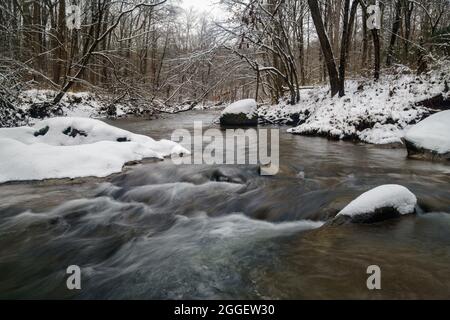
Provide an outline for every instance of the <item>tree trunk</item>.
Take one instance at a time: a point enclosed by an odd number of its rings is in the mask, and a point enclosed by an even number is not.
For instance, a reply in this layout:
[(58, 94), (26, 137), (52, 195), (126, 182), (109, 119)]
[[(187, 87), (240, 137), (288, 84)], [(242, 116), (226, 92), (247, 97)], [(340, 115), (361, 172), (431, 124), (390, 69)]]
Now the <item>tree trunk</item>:
[(363, 35), (362, 43), (363, 41), (362, 47), (361, 64), (361, 68), (363, 68), (364, 69), (366, 67), (368, 51), (368, 33), (366, 21), (367, 21), (367, 15), (365, 10), (363, 7), (362, 14), (362, 21)]
[(386, 59), (386, 65), (391, 67), (392, 61), (394, 48), (398, 32), (400, 28), (401, 18), (401, 0), (397, 0), (396, 4), (395, 13), (395, 17), (393, 22), (391, 36)]
[(408, 59), (409, 53), (409, 45), (411, 30), (411, 20), (412, 12), (414, 7), (414, 3), (410, 2), (407, 0), (403, 0), (404, 2), (404, 13), (404, 26), (405, 24), (404, 33), (404, 50), (403, 55), (404, 63), (406, 63), (410, 60)]
[(339, 75), (339, 96), (341, 97), (345, 95), (345, 76), (347, 64), (347, 60), (349, 53), (350, 41), (354, 22), (357, 11), (359, 0), (354, 0), (350, 9), (350, 0), (345, 0), (344, 7), (344, 17), (342, 33), (341, 48), (340, 54)]
[(341, 97), (345, 95), (345, 79), (346, 59), (348, 50), (349, 30), (349, 23), (348, 19), (349, 15), (350, 0), (344, 0), (344, 14), (343, 21), (342, 36), (340, 52), (339, 75), (339, 96)]
[(56, 60), (54, 65), (53, 74), (53, 81), (58, 84), (60, 83), (60, 77), (64, 67), (65, 55), (64, 56), (65, 51), (63, 45), (65, 42), (65, 14), (66, 16), (65, 0), (59, 0), (58, 6), (57, 29), (56, 35), (57, 39), (56, 44), (58, 48), (55, 52), (55, 56)]
[(379, 36), (378, 31), (377, 29), (372, 29), (371, 31), (373, 39), (374, 51), (374, 80), (378, 80), (380, 76), (381, 56), (381, 52)]
[(308, 0), (308, 4), (310, 8), (311, 14), (319, 39), (327, 68), (329, 77), (331, 92), (332, 96), (336, 95), (339, 91), (339, 78), (331, 46), (325, 30), (322, 18), (320, 12), (318, 2), (317, 0)]

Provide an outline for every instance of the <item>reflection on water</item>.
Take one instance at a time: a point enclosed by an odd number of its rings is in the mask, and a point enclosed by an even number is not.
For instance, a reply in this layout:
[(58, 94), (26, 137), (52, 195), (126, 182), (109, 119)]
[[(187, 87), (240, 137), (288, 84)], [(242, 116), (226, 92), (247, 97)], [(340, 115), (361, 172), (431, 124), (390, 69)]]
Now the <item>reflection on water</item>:
[[(256, 166), (196, 165), (175, 166), (168, 160), (161, 162), (149, 161), (126, 169), (123, 173), (104, 179), (84, 179), (0, 185), (0, 298), (286, 298), (450, 298), (450, 168), (444, 164), (406, 160), (404, 150), (289, 135), (282, 131), (280, 135), (281, 172), (275, 177), (260, 177)], [(359, 193), (385, 183), (398, 183), (407, 187), (416, 194), (424, 213), (371, 225), (322, 226)], [(153, 121), (133, 120), (112, 121), (114, 125), (159, 139), (168, 138), (175, 128), (191, 128), (194, 120), (211, 124), (217, 113), (193, 111)], [(68, 291), (65, 285), (65, 269), (74, 263), (82, 268), (82, 291)], [(382, 290), (374, 292), (366, 289), (366, 267), (373, 264), (380, 265), (382, 272)]]

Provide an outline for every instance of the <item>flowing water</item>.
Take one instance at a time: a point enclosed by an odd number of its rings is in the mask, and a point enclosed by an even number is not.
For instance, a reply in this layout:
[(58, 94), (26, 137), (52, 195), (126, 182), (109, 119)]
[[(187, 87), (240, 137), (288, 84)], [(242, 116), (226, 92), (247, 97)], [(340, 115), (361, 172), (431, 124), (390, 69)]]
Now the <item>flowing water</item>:
[[(450, 167), (446, 164), (407, 160), (405, 150), (291, 135), (280, 129), (280, 173), (275, 176), (259, 176), (258, 166), (200, 165), (175, 166), (171, 161), (148, 161), (126, 168), (123, 173), (104, 179), (91, 178), (8, 184), (0, 185), (0, 298), (56, 298), (213, 299), (313, 299), (330, 298), (349, 299), (450, 298)], [(420, 208), (419, 213), (374, 224), (322, 225), (359, 194), (376, 186), (389, 183), (403, 184), (417, 195)], [(139, 120), (109, 121), (113, 125), (158, 139), (169, 138), (175, 128), (193, 129), (193, 121), (202, 121), (212, 127), (218, 111), (192, 111), (151, 121)], [(77, 264), (81, 269), (81, 290), (68, 290), (66, 286), (66, 267)], [(368, 290), (366, 285), (368, 265), (378, 265), (381, 269), (381, 290)]]

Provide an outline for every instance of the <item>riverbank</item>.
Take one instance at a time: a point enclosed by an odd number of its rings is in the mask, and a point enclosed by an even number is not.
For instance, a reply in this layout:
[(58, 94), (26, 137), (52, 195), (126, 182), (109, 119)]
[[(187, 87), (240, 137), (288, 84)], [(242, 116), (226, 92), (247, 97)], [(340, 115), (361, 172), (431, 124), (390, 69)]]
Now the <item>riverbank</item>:
[(57, 105), (53, 106), (49, 105), (58, 92), (51, 90), (45, 90), (31, 89), (21, 92), (15, 100), (5, 105), (0, 105), (0, 128), (5, 127), (15, 127), (35, 124), (38, 120), (55, 117), (76, 117), (106, 119), (139, 118), (150, 120), (156, 119), (161, 114), (173, 114), (190, 110), (198, 110), (220, 108), (221, 104), (209, 102), (199, 103), (188, 101), (178, 104), (166, 104), (158, 100), (151, 100), (140, 97), (119, 97), (107, 94), (100, 94), (93, 92), (68, 92)]
[(438, 63), (428, 72), (418, 76), (411, 70), (404, 66), (398, 66), (389, 73), (385, 73), (377, 82), (366, 79), (350, 80), (346, 82), (346, 95), (342, 97), (330, 97), (328, 86), (302, 91), (301, 100), (297, 105), (289, 105), (284, 101), (274, 106), (265, 105), (258, 109), (260, 121), (264, 123), (277, 124), (286, 124), (294, 127), (287, 131), (294, 134), (317, 136), (323, 136), (333, 139), (355, 140), (373, 144), (400, 144), (408, 128), (434, 113), (443, 109), (450, 107), (450, 63), (443, 61)]
[[(276, 105), (260, 104), (258, 111), (259, 123), (293, 126), (287, 132), (294, 134), (327, 137), (333, 139), (350, 140), (383, 145), (402, 145), (404, 135), (409, 128), (432, 114), (450, 107), (450, 63), (446, 61), (439, 61), (428, 72), (417, 76), (411, 69), (400, 65), (385, 72), (378, 82), (364, 78), (346, 81), (346, 95), (342, 97), (330, 97), (328, 85), (301, 91), (301, 101), (295, 105), (289, 105), (285, 99)], [(13, 127), (34, 124), (38, 119), (59, 116), (118, 119), (119, 118), (143, 118), (149, 120), (157, 118), (161, 114), (171, 114), (193, 110), (205, 110), (226, 107), (228, 103), (207, 102), (200, 104), (189, 102), (169, 105), (156, 100), (152, 101), (141, 98), (120, 98), (88, 92), (68, 92), (59, 104), (51, 109), (43, 108), (45, 104), (52, 100), (57, 92), (50, 90), (28, 90), (22, 92), (16, 101), (10, 105), (0, 107), (0, 127)]]

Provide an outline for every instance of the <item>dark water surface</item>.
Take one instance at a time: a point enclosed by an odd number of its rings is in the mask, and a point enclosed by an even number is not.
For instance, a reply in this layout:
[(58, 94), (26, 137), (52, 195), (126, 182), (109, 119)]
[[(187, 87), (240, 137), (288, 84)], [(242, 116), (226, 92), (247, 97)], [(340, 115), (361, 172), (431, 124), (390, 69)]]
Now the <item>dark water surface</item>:
[[(136, 298), (140, 299), (181, 298), (248, 298), (252, 299), (371, 298), (450, 298), (450, 167), (446, 164), (407, 160), (405, 150), (290, 135), (283, 128), (280, 133), (281, 170), (277, 176), (265, 177), (259, 175), (257, 166), (197, 165), (174, 166), (169, 159), (162, 162), (149, 161), (127, 168), (124, 172), (105, 179), (90, 178), (0, 185), (0, 298)], [(418, 196), (421, 213), (370, 225), (320, 226), (361, 193), (379, 185), (389, 183), (403, 184)], [(152, 121), (136, 120), (109, 121), (113, 125), (158, 139), (169, 138), (175, 128), (193, 129), (193, 121), (201, 121), (212, 127), (218, 111), (193, 111)], [(66, 268), (73, 264), (82, 267), (82, 290), (72, 292), (66, 288)], [(374, 264), (380, 266), (382, 273), (382, 290), (369, 291), (366, 286), (366, 267)]]

